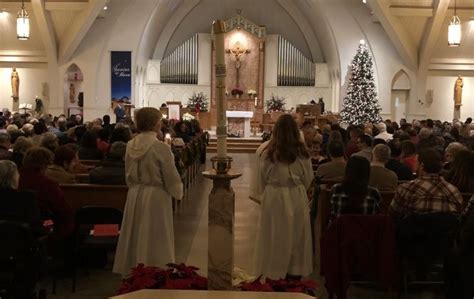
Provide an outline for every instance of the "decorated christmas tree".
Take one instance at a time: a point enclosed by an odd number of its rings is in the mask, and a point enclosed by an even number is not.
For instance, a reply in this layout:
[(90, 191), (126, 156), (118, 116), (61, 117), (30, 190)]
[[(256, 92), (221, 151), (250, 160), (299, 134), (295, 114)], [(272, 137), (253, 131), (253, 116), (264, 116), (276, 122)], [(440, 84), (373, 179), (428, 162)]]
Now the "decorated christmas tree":
[(364, 41), (361, 41), (357, 53), (354, 58), (351, 65), (351, 75), (348, 83), (347, 94), (344, 99), (341, 114), (342, 122), (351, 125), (357, 125), (369, 123), (377, 123), (382, 121), (380, 115), (381, 107), (378, 100), (373, 72), (373, 62), (370, 54)]

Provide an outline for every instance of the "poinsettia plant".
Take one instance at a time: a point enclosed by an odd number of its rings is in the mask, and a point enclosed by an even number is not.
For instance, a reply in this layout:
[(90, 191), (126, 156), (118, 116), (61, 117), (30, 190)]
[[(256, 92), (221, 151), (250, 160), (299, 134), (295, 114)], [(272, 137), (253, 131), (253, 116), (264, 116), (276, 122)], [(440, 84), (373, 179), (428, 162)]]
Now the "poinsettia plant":
[(263, 292), (295, 292), (304, 293), (309, 295), (314, 296), (317, 288), (317, 283), (313, 280), (296, 280), (288, 279), (272, 280), (267, 278), (263, 283), (261, 278), (261, 276), (254, 280), (254, 281), (243, 283), (239, 286), (242, 291)]
[(231, 94), (234, 96), (239, 95), (240, 97), (243, 93), (243, 90), (238, 87), (237, 87), (233, 89), (232, 88)]
[(148, 267), (143, 264), (139, 264), (137, 267), (133, 268), (131, 274), (123, 280), (119, 288), (118, 293), (119, 295), (143, 289), (169, 289), (192, 290), (207, 290), (207, 278), (199, 275), (197, 272), (199, 268), (182, 264), (175, 264), (171, 263), (167, 265), (168, 269), (164, 269), (157, 267)]

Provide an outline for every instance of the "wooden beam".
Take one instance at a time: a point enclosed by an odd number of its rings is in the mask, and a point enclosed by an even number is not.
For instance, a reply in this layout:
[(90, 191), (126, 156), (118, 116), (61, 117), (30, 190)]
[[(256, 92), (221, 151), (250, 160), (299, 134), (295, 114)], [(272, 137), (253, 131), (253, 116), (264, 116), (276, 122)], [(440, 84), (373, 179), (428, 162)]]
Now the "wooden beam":
[(434, 0), (433, 6), (434, 16), (430, 18), (425, 29), (424, 35), (422, 41), (420, 48), (419, 57), (419, 63), (418, 72), (422, 74), (427, 71), (436, 44), (439, 38), (440, 33), (446, 17), (449, 6), (449, 0)]
[(46, 10), (51, 11), (66, 10), (71, 11), (78, 11), (83, 10), (87, 8), (88, 4), (87, 2), (46, 2)]
[(418, 60), (417, 49), (410, 39), (405, 29), (398, 18), (392, 15), (387, 0), (369, 0), (369, 4), (375, 14), (378, 18), (382, 26), (385, 30), (398, 52), (405, 63), (409, 68), (415, 69), (418, 65)]
[(52, 22), (49, 14), (45, 8), (45, 0), (31, 0), (32, 9), (36, 19), (43, 44), (46, 50), (48, 58), (50, 62), (57, 62), (58, 57), (57, 44)]
[[(402, 6), (391, 6), (390, 11), (393, 16), (400, 17), (431, 17), (435, 14), (433, 8), (429, 7), (424, 7)], [(474, 7), (470, 8), (471, 7), (462, 7), (457, 9), (457, 14), (462, 15), (468, 16), (474, 14)], [(448, 16), (452, 16), (454, 13), (454, 8), (448, 8)]]
[(107, 0), (90, 0), (86, 9), (82, 11), (68, 30), (68, 31), (61, 40), (59, 44), (59, 61), (62, 63), (70, 59), (73, 54), (99, 14), (107, 2)]

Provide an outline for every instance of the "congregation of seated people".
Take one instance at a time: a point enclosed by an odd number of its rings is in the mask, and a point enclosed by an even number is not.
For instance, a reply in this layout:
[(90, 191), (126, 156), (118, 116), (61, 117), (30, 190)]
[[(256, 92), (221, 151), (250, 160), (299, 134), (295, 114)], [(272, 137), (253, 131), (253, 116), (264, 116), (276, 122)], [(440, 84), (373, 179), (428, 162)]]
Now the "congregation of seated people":
[[(402, 119), (401, 124), (389, 121), (373, 125), (349, 126), (345, 131), (337, 124), (327, 125), (314, 131), (314, 127), (303, 124), (301, 129), (307, 145), (312, 151), (312, 160), (317, 184), (329, 186), (330, 222), (342, 214), (352, 214), (373, 215), (388, 212), (393, 218), (395, 223), (401, 223), (418, 215), (431, 215), (438, 221), (447, 215), (456, 219), (456, 230), (459, 234), (453, 236), (455, 246), (446, 258), (446, 293), (448, 298), (469, 298), (465, 295), (473, 292), (470, 282), (474, 281), (473, 271), (468, 269), (474, 264), (474, 227), (473, 223), (474, 199), (474, 169), (473, 136), (474, 128), (469, 117), (464, 123), (457, 121), (452, 123), (428, 120), (409, 123)], [(393, 197), (383, 212), (381, 207), (382, 201), (381, 192), (393, 192)], [(321, 192), (313, 192), (311, 217), (318, 215), (318, 197)], [(417, 231), (416, 227), (409, 225), (409, 231)], [(314, 142), (319, 146), (313, 147)]]
[[(452, 277), (460, 277), (447, 281), (452, 298), (463, 298), (452, 296), (470, 287), (466, 282), (474, 279), (471, 271), (465, 269), (474, 263), (474, 197), (468, 198), (464, 196), (474, 193), (474, 139), (471, 135), (471, 118), (464, 122), (456, 121), (452, 123), (428, 120), (409, 123), (402, 119), (399, 124), (388, 120), (382, 123), (351, 126), (345, 129), (336, 123), (318, 128), (308, 123), (302, 123), (300, 137), (305, 143), (311, 159), (316, 185), (329, 185), (329, 222), (333, 222), (344, 214), (373, 215), (383, 213), (382, 202), (383, 192), (393, 192), (393, 197), (387, 205), (386, 211), (397, 223), (414, 215), (437, 214), (449, 214), (459, 219), (457, 236), (459, 247), (451, 253), (447, 269)], [(29, 115), (14, 114), (0, 117), (0, 193), (2, 198), (18, 198), (18, 201), (1, 200), (0, 218), (5, 219), (15, 218), (28, 223), (41, 235), (43, 215), (54, 216), (55, 236), (60, 240), (67, 240), (74, 231), (74, 212), (66, 200), (62, 188), (66, 184), (80, 183), (79, 177), (85, 175), (90, 184), (115, 185), (126, 185), (125, 161), (127, 145), (139, 132), (133, 123), (111, 124), (108, 116), (84, 124), (80, 115), (53, 117), (47, 114), (37, 118)], [(172, 145), (182, 146), (202, 132), (197, 121), (178, 121), (162, 119), (156, 136), (163, 141), (168, 134), (174, 138)], [(311, 218), (317, 217), (320, 192), (313, 192), (311, 196)]]

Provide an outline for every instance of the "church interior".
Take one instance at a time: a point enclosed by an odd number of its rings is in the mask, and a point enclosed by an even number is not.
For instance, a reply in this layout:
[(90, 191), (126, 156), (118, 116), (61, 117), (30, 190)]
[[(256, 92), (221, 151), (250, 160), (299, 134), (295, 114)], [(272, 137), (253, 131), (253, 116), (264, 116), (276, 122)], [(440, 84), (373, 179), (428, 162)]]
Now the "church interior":
[[(474, 298), (474, 123), (474, 0), (16, 0), (0, 0), (0, 241), (5, 248), (0, 250), (0, 298), (128, 299), (139, 298), (299, 299), (310, 298)], [(32, 236), (35, 249), (17, 246), (24, 231)], [(41, 221), (41, 233), (36, 232), (33, 221)], [(22, 265), (21, 250), (29, 250)]]

